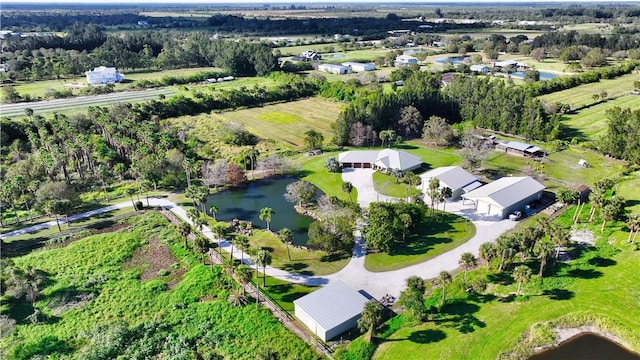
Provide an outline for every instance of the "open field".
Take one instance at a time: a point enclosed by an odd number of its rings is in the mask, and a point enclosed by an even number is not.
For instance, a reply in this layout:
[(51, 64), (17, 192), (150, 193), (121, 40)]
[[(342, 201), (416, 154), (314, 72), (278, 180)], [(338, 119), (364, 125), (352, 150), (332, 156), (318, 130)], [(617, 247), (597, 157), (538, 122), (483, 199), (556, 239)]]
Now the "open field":
[(625, 199), (628, 212), (640, 213), (640, 171), (636, 171), (626, 176), (618, 183), (616, 191), (616, 195), (618, 195)]
[(561, 31), (578, 31), (579, 33), (592, 34), (599, 34), (604, 35), (611, 34), (613, 27), (611, 24), (599, 23), (584, 23), (580, 24), (566, 24), (562, 26)]
[(261, 138), (276, 141), (286, 146), (301, 149), (304, 145), (305, 132), (312, 129), (320, 132), (324, 135), (325, 143), (329, 142), (332, 136), (331, 125), (337, 118), (340, 112), (339, 103), (319, 98), (311, 98), (303, 100), (234, 111), (225, 112), (211, 115), (212, 120), (233, 121), (243, 124), (247, 129)]
[[(329, 157), (333, 157), (337, 159), (338, 152), (330, 152), (320, 155), (309, 157), (302, 157), (295, 161), (299, 165), (301, 178), (313, 184), (328, 196), (335, 196), (344, 201), (350, 201), (349, 195), (342, 190), (342, 186), (343, 182), (341, 173), (332, 173), (327, 170), (324, 165)], [(351, 199), (357, 199), (357, 189), (354, 188), (351, 195)]]
[[(553, 103), (558, 102), (570, 105), (574, 109), (575, 109), (595, 103), (593, 99), (593, 94), (599, 94), (603, 91), (607, 92), (609, 98), (617, 97), (621, 95), (625, 94), (634, 89), (633, 81), (638, 81), (638, 75), (634, 74), (627, 74), (614, 79), (605, 79), (595, 83), (581, 85), (573, 88), (541, 96), (539, 98), (544, 101)], [(638, 106), (640, 106), (640, 96), (636, 96)]]
[[(640, 253), (626, 242), (627, 233), (621, 223), (614, 223), (609, 226), (597, 248), (589, 248), (577, 253), (580, 257), (567, 263), (561, 263), (551, 270), (543, 282), (537, 279), (524, 286), (524, 296), (514, 297), (517, 285), (510, 276), (504, 276), (490, 291), (474, 297), (466, 294), (459, 274), (447, 291), (448, 303), (433, 320), (420, 325), (403, 325), (401, 317), (389, 324), (381, 344), (375, 354), (374, 359), (395, 359), (401, 356), (405, 359), (496, 359), (504, 350), (523, 348), (521, 335), (537, 336), (553, 342), (553, 337), (547, 337), (552, 326), (540, 323), (559, 320), (568, 327), (591, 324), (621, 337), (623, 342), (636, 350), (640, 351), (640, 335), (637, 320), (640, 316), (640, 306), (636, 300), (640, 291), (635, 269), (640, 257)], [(428, 295), (427, 306), (439, 300), (440, 289), (433, 289)], [(597, 222), (585, 227), (601, 236)], [(471, 279), (484, 274), (487, 270), (481, 269), (469, 274)], [(564, 215), (570, 221), (573, 212), (569, 209)], [(608, 245), (604, 239), (609, 239), (615, 246)], [(530, 267), (536, 268), (537, 263), (530, 263)]]
[(602, 136), (606, 134), (608, 120), (605, 114), (606, 110), (616, 107), (635, 109), (640, 108), (640, 96), (636, 95), (623, 95), (614, 99), (610, 99), (581, 109), (575, 113), (564, 115), (563, 120), (563, 124), (570, 128), (570, 133), (577, 138), (581, 140), (588, 140), (593, 141), (597, 140)]
[(408, 238), (406, 243), (398, 246), (390, 253), (386, 253), (380, 252), (367, 254), (365, 258), (365, 268), (370, 271), (379, 272), (395, 270), (426, 261), (459, 246), (474, 236), (476, 231), (475, 227), (472, 223), (461, 217), (453, 214), (437, 212), (438, 220), (431, 218), (425, 220), (426, 224), (422, 227), (418, 233), (413, 235)]

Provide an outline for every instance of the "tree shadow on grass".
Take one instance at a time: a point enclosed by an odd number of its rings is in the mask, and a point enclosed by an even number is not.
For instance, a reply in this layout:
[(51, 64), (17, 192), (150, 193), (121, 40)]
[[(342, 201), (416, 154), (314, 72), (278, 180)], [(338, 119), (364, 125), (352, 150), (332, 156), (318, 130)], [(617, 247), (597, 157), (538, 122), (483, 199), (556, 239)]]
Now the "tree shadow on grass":
[(563, 289), (550, 289), (552, 290), (547, 290), (543, 291), (542, 295), (544, 296), (548, 296), (550, 300), (568, 300), (574, 297), (575, 293), (571, 291)]
[(420, 344), (425, 344), (438, 342), (446, 338), (446, 333), (440, 330), (430, 329), (426, 329), (428, 330), (423, 330), (415, 331), (410, 334), (407, 339), (412, 342)]
[(607, 267), (612, 266), (617, 264), (618, 263), (614, 260), (600, 257), (595, 257), (593, 258), (588, 260), (588, 263), (595, 266), (600, 267)]
[(602, 272), (597, 270), (591, 269), (575, 269), (568, 271), (568, 274), (573, 277), (576, 277), (584, 279), (593, 279), (601, 277), (603, 274)]
[(307, 268), (308, 268), (308, 264), (299, 262), (295, 262), (297, 263), (288, 263), (280, 267), (283, 270), (293, 273), (302, 275), (313, 276), (315, 272), (308, 270), (303, 270)]
[[(442, 214), (438, 214), (439, 220), (430, 219), (422, 222), (417, 231), (413, 236), (409, 236), (407, 242), (399, 244), (388, 252), (390, 256), (401, 255), (415, 255), (427, 253), (430, 250), (436, 245), (439, 244), (451, 243), (453, 241), (451, 237), (441, 236), (455, 228), (450, 224), (454, 217), (448, 214)], [(451, 236), (456, 236), (456, 234), (452, 232)]]
[(320, 258), (321, 263), (322, 262), (332, 262), (342, 260), (351, 256), (348, 254), (344, 252), (341, 253), (337, 253), (325, 255)]
[(288, 302), (290, 303), (306, 295), (307, 295), (307, 293), (301, 292), (293, 292), (295, 293), (290, 293), (285, 295), (281, 297), (281, 300), (284, 302)]
[(434, 321), (441, 324), (441, 325), (455, 329), (462, 333), (469, 333), (473, 332), (478, 328), (483, 328), (487, 325), (473, 315), (480, 310), (480, 306), (474, 303), (462, 301), (461, 300), (447, 304), (441, 309), (441, 314), (442, 318)]
[(468, 298), (472, 301), (478, 303), (488, 303), (493, 301), (497, 299), (497, 298), (498, 297), (493, 294), (481, 294), (474, 292), (469, 294)]
[(514, 283), (512, 276), (505, 272), (501, 272), (499, 273), (494, 273), (487, 275), (487, 280), (491, 283), (499, 284), (504, 285), (510, 285)]
[(293, 289), (293, 285), (291, 284), (279, 284), (277, 285), (269, 285), (268, 287), (268, 291), (269, 293), (278, 294), (283, 294), (287, 293)]

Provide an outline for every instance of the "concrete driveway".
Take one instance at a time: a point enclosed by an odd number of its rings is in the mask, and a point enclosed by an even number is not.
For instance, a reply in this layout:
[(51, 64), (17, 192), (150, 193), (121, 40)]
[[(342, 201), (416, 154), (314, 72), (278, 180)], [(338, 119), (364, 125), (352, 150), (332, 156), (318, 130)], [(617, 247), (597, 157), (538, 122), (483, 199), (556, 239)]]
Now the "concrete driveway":
[(384, 202), (397, 201), (396, 198), (391, 197), (380, 194), (375, 190), (373, 179), (374, 170), (362, 168), (354, 169), (356, 168), (347, 168), (342, 170), (342, 177), (343, 181), (352, 183), (358, 192), (357, 203), (363, 208), (368, 209), (371, 202)]

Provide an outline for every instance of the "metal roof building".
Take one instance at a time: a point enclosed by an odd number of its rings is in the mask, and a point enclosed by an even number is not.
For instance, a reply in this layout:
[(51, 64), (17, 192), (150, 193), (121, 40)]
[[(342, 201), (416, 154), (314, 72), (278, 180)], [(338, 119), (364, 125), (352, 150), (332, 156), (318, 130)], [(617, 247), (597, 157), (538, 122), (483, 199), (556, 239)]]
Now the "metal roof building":
[(401, 171), (409, 171), (418, 168), (422, 165), (422, 160), (418, 157), (405, 152), (391, 149), (384, 149), (379, 151), (364, 150), (362, 151), (355, 150), (343, 152), (338, 155), (338, 161), (342, 167), (353, 168), (373, 168), (377, 170), (387, 171), (393, 169)]
[(334, 338), (347, 330), (357, 326), (357, 320), (359, 319), (364, 308), (369, 299), (339, 279), (314, 292), (300, 298), (294, 301), (295, 311), (295, 316), (302, 322), (315, 334), (324, 341)]
[(478, 188), (468, 193), (462, 195), (463, 199), (470, 200), (476, 204), (477, 212), (491, 216), (498, 216), (504, 219), (510, 213), (516, 210), (522, 210), (529, 203), (541, 198), (542, 190), (546, 187), (530, 177), (503, 177), (493, 182)]
[(458, 166), (449, 166), (445, 167), (440, 167), (419, 175), (422, 181), (422, 189), (424, 193), (429, 190), (429, 181), (433, 178), (437, 178), (440, 182), (440, 188), (449, 187), (452, 191), (453, 194), (451, 199), (457, 199), (464, 193), (475, 189), (482, 185), (475, 176)]

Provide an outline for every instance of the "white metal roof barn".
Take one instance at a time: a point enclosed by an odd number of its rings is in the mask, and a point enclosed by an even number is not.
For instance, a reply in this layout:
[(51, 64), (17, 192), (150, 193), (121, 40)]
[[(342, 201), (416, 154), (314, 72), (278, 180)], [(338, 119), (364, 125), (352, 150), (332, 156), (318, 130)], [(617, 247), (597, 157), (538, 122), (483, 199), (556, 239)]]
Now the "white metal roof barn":
[(334, 338), (347, 330), (357, 326), (357, 321), (360, 317), (365, 305), (369, 300), (359, 292), (355, 290), (341, 280), (337, 280), (316, 291), (294, 301), (295, 311), (295, 316), (302, 322), (315, 334), (324, 341)]

